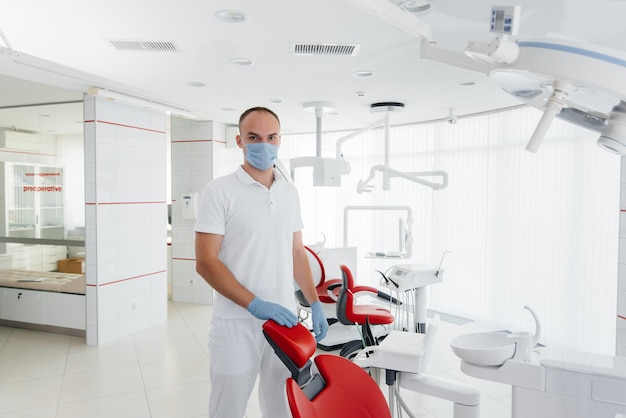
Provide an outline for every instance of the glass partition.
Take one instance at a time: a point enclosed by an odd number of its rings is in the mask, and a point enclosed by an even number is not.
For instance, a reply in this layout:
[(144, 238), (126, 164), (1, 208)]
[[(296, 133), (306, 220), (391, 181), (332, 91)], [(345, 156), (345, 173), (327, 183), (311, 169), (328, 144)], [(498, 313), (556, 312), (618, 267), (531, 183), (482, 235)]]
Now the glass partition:
[(75, 102), (6, 107), (0, 108), (0, 270), (30, 270), (40, 272), (61, 272), (69, 269), (67, 259), (73, 259), (72, 272), (84, 272), (84, 223), (84, 172), (83, 103)]

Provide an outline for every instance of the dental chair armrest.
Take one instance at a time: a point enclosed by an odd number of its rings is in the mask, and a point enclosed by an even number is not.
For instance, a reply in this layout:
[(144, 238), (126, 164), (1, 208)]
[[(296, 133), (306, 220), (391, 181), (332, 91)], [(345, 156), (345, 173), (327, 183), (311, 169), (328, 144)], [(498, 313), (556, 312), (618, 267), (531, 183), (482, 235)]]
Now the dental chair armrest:
[(352, 289), (352, 293), (356, 296), (363, 296), (358, 294), (360, 293), (372, 294), (375, 296), (379, 295), (378, 294), (378, 289), (368, 286), (364, 286), (360, 285), (358, 286), (354, 286)]
[(336, 302), (338, 300), (338, 296), (339, 295), (335, 294), (335, 289), (339, 288), (342, 286), (341, 283), (336, 283), (338, 284), (333, 284), (328, 286), (327, 289), (327, 293), (330, 298)]

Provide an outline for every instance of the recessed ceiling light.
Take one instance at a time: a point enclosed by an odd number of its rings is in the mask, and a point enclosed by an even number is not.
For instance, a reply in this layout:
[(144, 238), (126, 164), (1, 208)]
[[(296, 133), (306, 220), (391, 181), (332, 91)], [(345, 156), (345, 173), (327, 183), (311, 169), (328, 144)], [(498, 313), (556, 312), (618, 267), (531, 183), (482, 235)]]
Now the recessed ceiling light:
[(222, 22), (231, 23), (237, 23), (242, 22), (246, 20), (246, 15), (241, 12), (234, 10), (219, 10), (214, 15), (216, 19)]
[(407, 11), (412, 13), (416, 13), (428, 11), (431, 7), (431, 1), (427, 0), (404, 0), (399, 3), (398, 6)]
[(236, 109), (228, 107), (224, 107), (220, 109), (223, 111), (231, 112), (236, 110)]
[(194, 87), (204, 87), (207, 85), (203, 82), (199, 81), (190, 81), (186, 83), (187, 86)]
[(278, 104), (283, 103), (283, 100), (279, 99), (270, 99), (267, 101), (274, 104)]
[(231, 63), (235, 65), (246, 66), (252, 65), (253, 63), (250, 59), (242, 58), (234, 58), (230, 60), (230, 64)]
[(361, 70), (354, 72), (352, 75), (356, 77), (370, 77), (374, 75), (375, 74), (373, 71), (369, 70)]

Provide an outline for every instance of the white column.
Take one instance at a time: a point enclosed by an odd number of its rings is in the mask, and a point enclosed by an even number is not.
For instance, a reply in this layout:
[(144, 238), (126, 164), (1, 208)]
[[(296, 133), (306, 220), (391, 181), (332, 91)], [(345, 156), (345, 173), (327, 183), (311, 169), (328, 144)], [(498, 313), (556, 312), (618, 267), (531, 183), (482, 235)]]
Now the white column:
[(87, 345), (100, 345), (165, 321), (167, 317), (167, 258), (166, 253), (167, 231), (166, 182), (166, 114), (89, 96), (84, 97), (85, 136), (86, 267), (87, 279)]
[(195, 195), (199, 197), (205, 185), (214, 178), (215, 170), (215, 150), (225, 148), (225, 125), (210, 121), (196, 121), (179, 118), (172, 118), (171, 148), (172, 220), (172, 299), (176, 301), (211, 305), (213, 301), (213, 289), (195, 272), (195, 234), (193, 230), (195, 220), (181, 210), (182, 200), (183, 195)]
[(620, 201), (619, 255), (618, 278), (617, 322), (616, 339), (616, 354), (622, 356), (626, 356), (626, 157), (621, 157)]

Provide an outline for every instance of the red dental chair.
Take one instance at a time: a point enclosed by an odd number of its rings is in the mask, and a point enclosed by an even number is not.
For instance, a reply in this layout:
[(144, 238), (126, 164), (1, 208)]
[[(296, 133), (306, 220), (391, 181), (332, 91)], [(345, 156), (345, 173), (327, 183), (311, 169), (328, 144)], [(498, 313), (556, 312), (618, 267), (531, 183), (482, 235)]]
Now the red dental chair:
[(371, 330), (371, 325), (384, 325), (391, 324), (395, 319), (391, 311), (375, 304), (360, 304), (356, 303), (355, 291), (360, 286), (355, 286), (354, 279), (350, 270), (347, 266), (342, 264), (340, 267), (342, 274), (342, 285), (340, 289), (336, 310), (338, 321), (344, 325), (361, 325), (361, 340), (348, 341), (341, 349), (340, 355), (350, 359), (359, 351), (367, 346), (378, 345), (379, 337), (375, 337)]
[[(294, 418), (391, 418), (390, 410), (382, 392), (376, 382), (359, 366), (343, 357), (329, 354), (320, 354), (312, 358), (316, 349), (316, 342), (310, 331), (301, 324), (291, 328), (283, 327), (268, 319), (263, 326), (263, 333), (275, 352), (291, 372), (291, 377), (286, 380), (286, 388), (289, 407)], [(317, 370), (311, 370), (314, 363)]]
[[(336, 325), (329, 330), (328, 336), (318, 344), (318, 348), (327, 351), (331, 351), (341, 349), (347, 342), (352, 340), (355, 336), (352, 332), (340, 331), (335, 328), (342, 326), (337, 317), (337, 301), (339, 297), (342, 285), (342, 278), (328, 278), (322, 261), (316, 252), (308, 246), (305, 246), (318, 296), (321, 303), (330, 326)], [(401, 304), (401, 302), (388, 294), (370, 286), (356, 285), (353, 283), (352, 291), (353, 295), (359, 297), (364, 296), (368, 296), (396, 304)], [(295, 293), (296, 299), (302, 312), (309, 312), (310, 307), (301, 290), (297, 289)]]

